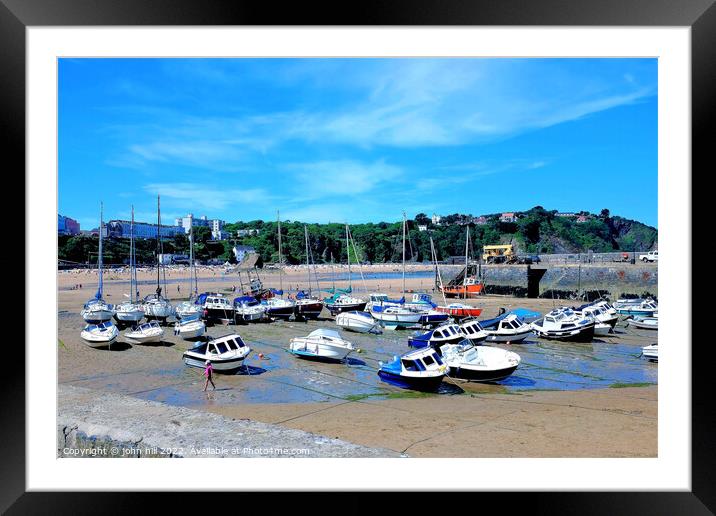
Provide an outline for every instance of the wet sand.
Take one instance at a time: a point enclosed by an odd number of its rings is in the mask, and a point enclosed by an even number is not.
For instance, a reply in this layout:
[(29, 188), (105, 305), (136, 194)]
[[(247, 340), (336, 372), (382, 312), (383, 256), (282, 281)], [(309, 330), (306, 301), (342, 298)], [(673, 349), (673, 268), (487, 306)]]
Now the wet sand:
[[(407, 350), (408, 331), (388, 332), (380, 337), (348, 333), (344, 335), (362, 349), (345, 365), (315, 363), (299, 360), (284, 351), (289, 339), (322, 327), (336, 327), (326, 310), (320, 322), (283, 322), (209, 328), (209, 334), (216, 336), (236, 330), (254, 349), (247, 362), (248, 373), (217, 377), (217, 391), (203, 394), (201, 370), (184, 366), (180, 355), (193, 344), (174, 337), (170, 326), (161, 345), (147, 346), (123, 344), (121, 335), (111, 351), (90, 349), (78, 338), (83, 322), (78, 311), (97, 286), (97, 271), (65, 272), (58, 273), (59, 330), (58, 361), (60, 383), (120, 393), (230, 416), (280, 424), (373, 447), (382, 447), (420, 457), (650, 457), (657, 456), (657, 366), (639, 358), (640, 347), (657, 341), (656, 332), (627, 330), (621, 323), (614, 337), (599, 339), (587, 346), (543, 342), (533, 338), (524, 345), (499, 345), (519, 353), (524, 361), (511, 380), (500, 384), (446, 383), (442, 394), (425, 395), (390, 387), (376, 379), (377, 362)], [(524, 307), (543, 312), (553, 307), (553, 300), (485, 296), (467, 303), (483, 307), (483, 318), (495, 316), (499, 308)], [(199, 289), (226, 291), (239, 283), (235, 272), (224, 275), (222, 268), (200, 271)], [(128, 291), (128, 274), (115, 271), (105, 274), (104, 294), (107, 302), (120, 303)], [(399, 297), (402, 278), (368, 280), (368, 289)], [(432, 290), (431, 267), (415, 266), (424, 275), (406, 280), (407, 290)], [(283, 289), (307, 286), (305, 269), (298, 267), (282, 275)], [(278, 271), (260, 271), (265, 286), (279, 287)], [(174, 301), (186, 297), (187, 281), (178, 293), (171, 283), (167, 293)], [(167, 279), (187, 279), (187, 270), (167, 270)], [(400, 265), (371, 269), (400, 274)], [(139, 279), (156, 280), (156, 272), (144, 271)], [(141, 285), (141, 295), (148, 295), (156, 285)], [(361, 282), (354, 282), (354, 289), (361, 295)], [(81, 281), (83, 290), (70, 289)]]

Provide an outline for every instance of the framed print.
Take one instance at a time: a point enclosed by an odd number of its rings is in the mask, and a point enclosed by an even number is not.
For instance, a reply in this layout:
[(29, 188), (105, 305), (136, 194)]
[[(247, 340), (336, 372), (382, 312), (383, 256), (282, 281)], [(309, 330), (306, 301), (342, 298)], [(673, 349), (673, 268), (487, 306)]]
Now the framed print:
[[(706, 166), (714, 76), (713, 39), (716, 12), (710, 2), (602, 5), (544, 2), (534, 11), (479, 3), (364, 10), (351, 19), (329, 13), (264, 12), (262, 8), (189, 3), (153, 4), (2, 2), (3, 115), (11, 147), (26, 171), (26, 229), (25, 376), (13, 364), (4, 401), (20, 424), (5, 428), (5, 467), (15, 472), (4, 485), (3, 507), (23, 513), (49, 501), (70, 511), (75, 491), (531, 491), (527, 497), (564, 511), (579, 503), (588, 511), (709, 512), (713, 507), (713, 427), (704, 362), (693, 345), (691, 171)], [(126, 493), (108, 493), (123, 508), (138, 506)]]

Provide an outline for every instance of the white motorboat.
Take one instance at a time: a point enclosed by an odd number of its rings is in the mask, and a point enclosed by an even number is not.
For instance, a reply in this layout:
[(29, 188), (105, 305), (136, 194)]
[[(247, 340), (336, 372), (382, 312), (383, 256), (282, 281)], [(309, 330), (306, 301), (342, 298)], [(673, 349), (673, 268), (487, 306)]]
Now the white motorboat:
[(612, 332), (612, 327), (608, 324), (603, 323), (596, 320), (595, 319), (594, 334), (600, 336), (609, 336)]
[(205, 342), (198, 342), (195, 346), (183, 353), (183, 358), (186, 365), (194, 367), (204, 368), (207, 360), (211, 363), (213, 369), (218, 372), (233, 372), (242, 367), (245, 359), (252, 350), (242, 339), (238, 334), (230, 334)]
[(653, 299), (645, 299), (638, 302), (621, 303), (623, 304), (616, 303), (614, 307), (620, 315), (628, 315), (650, 317), (658, 312), (658, 305)]
[(636, 328), (641, 329), (654, 330), (658, 330), (658, 315), (653, 317), (640, 317), (638, 316), (631, 319), (628, 319), (627, 324)]
[(642, 348), (642, 353), (645, 358), (650, 361), (658, 362), (658, 343)]
[(388, 363), (379, 362), (379, 369), (378, 374), (381, 380), (399, 387), (425, 391), (434, 391), (438, 389), (448, 369), (436, 350), (430, 346), (414, 350), (400, 356), (394, 356), (392, 361)]
[(272, 320), (280, 319), (283, 320), (287, 320), (294, 315), (295, 308), (295, 304), (291, 301), (278, 297), (272, 297), (261, 301), (261, 303), (265, 308), (265, 312), (267, 317)]
[(126, 340), (136, 344), (144, 344), (161, 342), (164, 335), (164, 330), (157, 321), (149, 321), (149, 322), (141, 324), (131, 329), (131, 331), (125, 332), (124, 336)]
[(353, 311), (349, 312), (343, 312), (338, 314), (335, 319), (337, 325), (347, 330), (362, 333), (368, 333), (381, 334), (383, 331), (380, 323), (373, 318), (370, 313), (362, 311)]
[(537, 336), (542, 338), (578, 342), (592, 342), (595, 328), (595, 323), (594, 319), (588, 319), (568, 308), (554, 309), (541, 319), (530, 324), (530, 326)]
[(388, 295), (384, 293), (370, 293), (369, 296), (369, 300), (366, 306), (366, 310), (370, 311), (374, 306), (403, 306), (405, 302), (404, 298), (398, 299), (400, 300), (389, 299)]
[(229, 299), (218, 293), (207, 293), (206, 295), (202, 294), (200, 297), (201, 300), (203, 296), (203, 312), (205, 320), (214, 321), (235, 321), (235, 308)]
[[(575, 310), (582, 313), (586, 316), (595, 318), (598, 323), (606, 324), (610, 326), (610, 330), (614, 328), (619, 318), (619, 315), (615, 309), (605, 301), (600, 301), (600, 302), (584, 305), (583, 305)], [(603, 329), (598, 326), (595, 332), (599, 334)]]
[(446, 323), (424, 333), (418, 333), (408, 338), (408, 345), (411, 347), (421, 347), (432, 346), (437, 349), (444, 344), (456, 344), (466, 339), (459, 325), (452, 323)]
[(513, 352), (490, 346), (475, 346), (471, 344), (446, 344), (440, 347), (440, 352), (444, 361), (448, 365), (450, 377), (482, 382), (492, 382), (501, 380), (509, 376), (516, 370), (520, 363), (520, 356)]
[(474, 345), (480, 344), (487, 339), (488, 334), (482, 327), (478, 319), (472, 318), (464, 319), (460, 325), (460, 329), (467, 340)]
[(203, 320), (197, 315), (190, 317), (184, 317), (174, 325), (174, 334), (180, 336), (182, 339), (187, 340), (195, 339), (203, 336), (206, 330), (206, 326)]
[(502, 318), (493, 326), (487, 327), (483, 326), (483, 329), (488, 335), (486, 339), (487, 342), (506, 342), (515, 343), (523, 341), (527, 337), (532, 335), (533, 331), (530, 325), (525, 323), (518, 317), (514, 314), (509, 314)]
[(233, 303), (234, 303), (236, 319), (246, 322), (252, 322), (259, 321), (264, 318), (266, 311), (266, 307), (259, 302), (254, 296), (242, 296), (234, 299)]
[(115, 341), (119, 334), (118, 328), (110, 321), (106, 321), (98, 324), (87, 324), (80, 335), (81, 337), (90, 347), (97, 348), (108, 346)]
[(306, 337), (291, 338), (289, 346), (289, 352), (302, 358), (339, 361), (344, 359), (355, 349), (350, 342), (342, 338), (337, 331), (329, 329), (321, 328), (312, 332)]
[(392, 329), (409, 327), (419, 323), (422, 314), (400, 306), (394, 305), (379, 305), (373, 304), (370, 309), (371, 316), (381, 322), (386, 329)]

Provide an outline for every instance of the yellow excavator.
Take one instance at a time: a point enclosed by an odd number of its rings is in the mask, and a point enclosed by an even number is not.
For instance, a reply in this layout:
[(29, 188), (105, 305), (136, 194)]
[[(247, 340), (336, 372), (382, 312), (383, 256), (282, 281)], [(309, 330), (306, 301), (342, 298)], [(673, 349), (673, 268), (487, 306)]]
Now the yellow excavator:
[(483, 246), (483, 262), (489, 264), (495, 264), (504, 263), (509, 264), (517, 262), (517, 256), (513, 253), (513, 244), (506, 244), (502, 245), (487, 245)]

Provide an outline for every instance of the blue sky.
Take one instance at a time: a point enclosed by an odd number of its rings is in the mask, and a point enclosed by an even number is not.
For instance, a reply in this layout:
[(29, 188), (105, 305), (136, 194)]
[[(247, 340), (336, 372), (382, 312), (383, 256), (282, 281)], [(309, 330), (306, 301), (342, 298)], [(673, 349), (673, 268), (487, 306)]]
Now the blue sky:
[(59, 213), (78, 219), (85, 230), (98, 225), (99, 201), (104, 201), (105, 219), (128, 218), (133, 203), (137, 220), (156, 220), (156, 193), (162, 195), (162, 221), (168, 223), (189, 212), (229, 221), (274, 220), (279, 208), (283, 220), (356, 223), (400, 220), (404, 209), (410, 218), (416, 214), (487, 213), (524, 210), (537, 205), (563, 211), (610, 211), (657, 227), (657, 60), (651, 59), (59, 59)]

